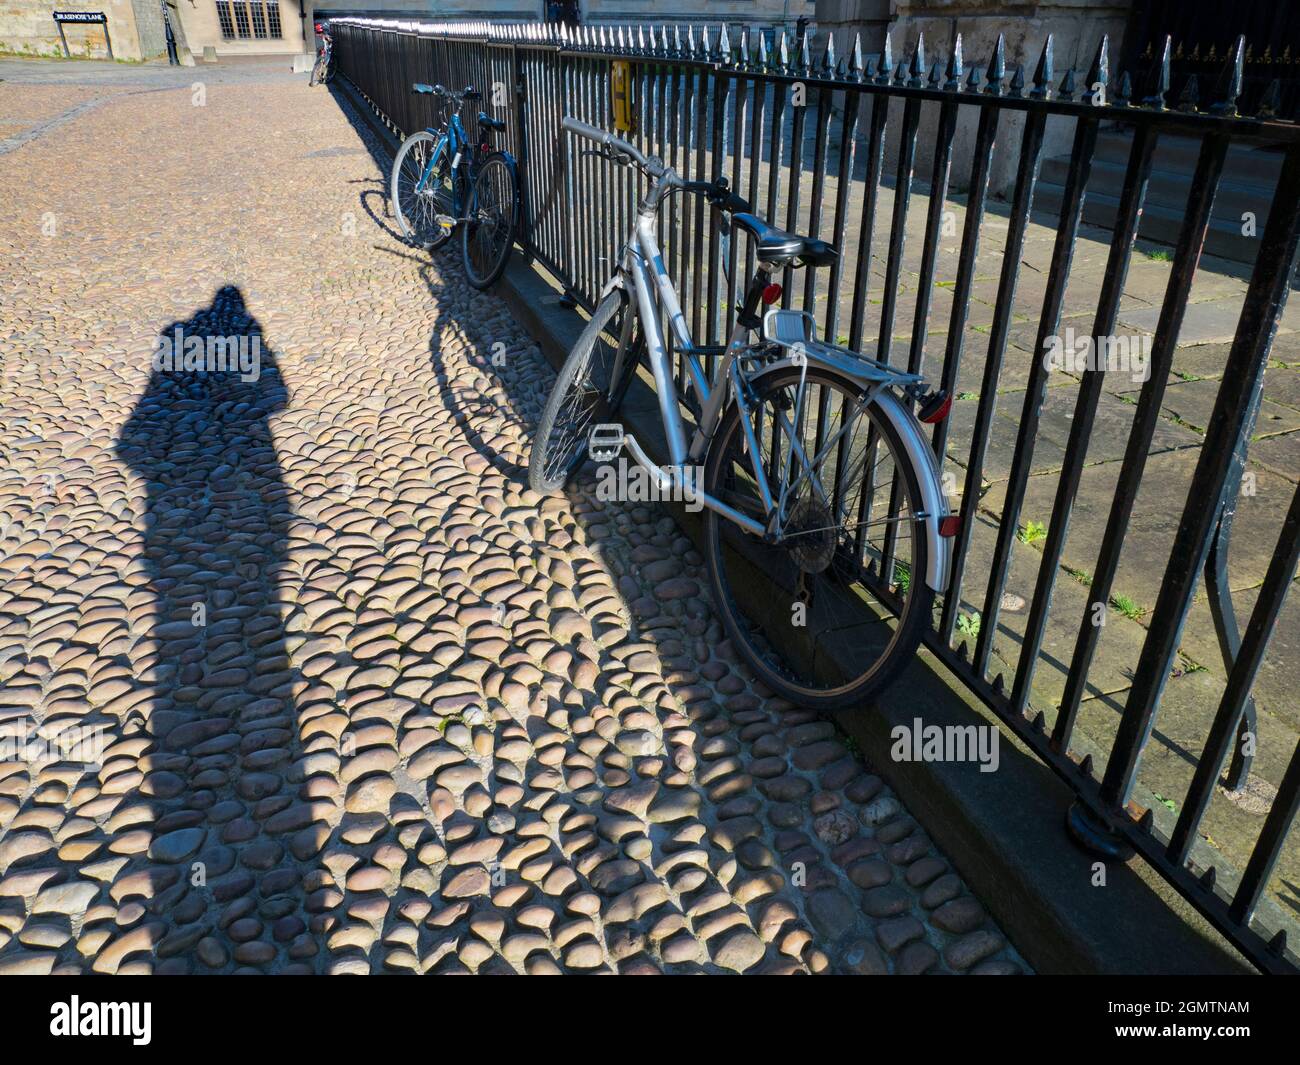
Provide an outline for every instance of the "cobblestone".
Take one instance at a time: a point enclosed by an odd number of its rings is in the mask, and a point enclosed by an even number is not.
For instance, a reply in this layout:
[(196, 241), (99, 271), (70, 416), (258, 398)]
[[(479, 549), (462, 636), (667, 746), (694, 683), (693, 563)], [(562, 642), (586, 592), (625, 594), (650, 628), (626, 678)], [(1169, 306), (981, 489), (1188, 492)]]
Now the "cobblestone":
[[(496, 296), (471, 292), (451, 251), (431, 260), (396, 241), (376, 161), (334, 97), (287, 76), (215, 81), (196, 107), (188, 73), (147, 93), (117, 92), (0, 155), (3, 300), (0, 320), (0, 728), (48, 738), (99, 728), (107, 742), (99, 760), (35, 760), (11, 750), (0, 762), (0, 972), (89, 972), (1023, 971), (1027, 968), (956, 877), (896, 798), (846, 751), (827, 725), (773, 698), (735, 663), (707, 600), (699, 555), (660, 510), (598, 500), (592, 480), (562, 498), (539, 498), (524, 487), (528, 440), (554, 374)], [(257, 344), (258, 374), (154, 369), (153, 354), (180, 333)], [(85, 87), (49, 83), (25, 120), (37, 123), (86, 101)], [(0, 110), (22, 90), (0, 83)]]

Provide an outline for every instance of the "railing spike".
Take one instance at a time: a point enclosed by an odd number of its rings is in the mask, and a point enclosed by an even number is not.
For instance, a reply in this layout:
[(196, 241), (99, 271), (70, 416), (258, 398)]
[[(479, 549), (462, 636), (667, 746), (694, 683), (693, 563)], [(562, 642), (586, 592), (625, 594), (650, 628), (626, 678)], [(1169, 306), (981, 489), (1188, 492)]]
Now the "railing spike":
[(1054, 50), (1053, 35), (1048, 33), (1033, 76), (1033, 88), (1029, 96), (1037, 98), (1050, 98), (1052, 91), (1052, 83), (1054, 76)]
[(701, 53), (704, 58), (712, 58), (712, 45), (707, 25), (702, 28), (701, 35)]
[(1019, 97), (1023, 95), (1023, 91), (1025, 84), (1024, 70), (1022, 64), (1017, 64), (1010, 83), (1009, 90), (1010, 97)]
[(1127, 107), (1132, 97), (1132, 88), (1130, 74), (1126, 71), (1121, 73), (1118, 86), (1114, 98), (1115, 107)]
[(970, 92), (979, 92), (980, 72), (978, 66), (972, 66), (967, 77), (966, 90)]
[(1199, 879), (1199, 883), (1202, 888), (1207, 891), (1213, 891), (1216, 883), (1216, 869), (1212, 864), (1206, 870)]
[(1197, 111), (1199, 106), (1199, 84), (1197, 76), (1193, 73), (1189, 77), (1179, 97), (1177, 107), (1178, 111), (1193, 113)]
[(1005, 42), (1003, 34), (999, 33), (987, 68), (985, 92), (994, 95), (1000, 95), (1002, 91), (1002, 82), (1006, 76), (1005, 57)]
[(891, 34), (887, 31), (885, 35), (876, 74), (878, 82), (882, 84), (887, 83), (893, 68), (892, 45)]
[(951, 91), (960, 91), (964, 71), (963, 60), (963, 44), (961, 34), (957, 33), (955, 37), (953, 46), (946, 69), (946, 80), (944, 84), (945, 89)]
[(646, 54), (646, 40), (644, 30), (644, 24), (639, 24), (637, 28), (637, 49), (640, 54)]
[(766, 34), (759, 33), (758, 36), (758, 54), (757, 61), (760, 69), (765, 70), (770, 69), (771, 61), (767, 46), (767, 39)]
[(673, 51), (673, 56), (681, 56), (683, 53), (682, 40), (680, 30), (680, 24), (674, 24)]
[(1275, 956), (1281, 957), (1285, 955), (1287, 944), (1287, 931), (1284, 929), (1280, 929), (1269, 941), (1268, 948)]
[(790, 60), (788, 43), (785, 31), (786, 30), (782, 29), (779, 37), (777, 58), (778, 57), (779, 68), (782, 72), (786, 72), (790, 70)]
[(1209, 109), (1212, 114), (1230, 117), (1238, 115), (1237, 102), (1242, 90), (1244, 67), (1245, 35), (1239, 35), (1228, 57), (1219, 79), (1213, 104)]
[(822, 66), (823, 76), (830, 77), (836, 72), (838, 66), (834, 50), (834, 35), (828, 32), (826, 46), (823, 55)]
[(1256, 111), (1256, 118), (1276, 118), (1280, 104), (1281, 94), (1280, 79), (1274, 78), (1270, 82), (1262, 96)]
[(721, 27), (718, 44), (719, 55), (722, 62), (729, 65), (732, 63), (732, 48), (729, 36), (727, 24), (724, 22)]
[(1166, 108), (1166, 96), (1169, 92), (1171, 80), (1171, 69), (1172, 37), (1166, 34), (1161, 54), (1154, 65), (1148, 80), (1149, 91), (1147, 96), (1141, 101), (1143, 105), (1162, 110)]
[(859, 32), (855, 32), (854, 41), (849, 60), (848, 69), (849, 73), (860, 81), (864, 70), (861, 37)]
[(1093, 775), (1093, 760), (1091, 754), (1086, 754), (1079, 766), (1079, 771), (1082, 776), (1090, 779)]
[(929, 86), (936, 89), (940, 86), (943, 76), (943, 65), (941, 60), (935, 59), (932, 63), (927, 81)]
[(1045, 730), (1045, 713), (1040, 709), (1035, 715), (1032, 723), (1035, 730), (1041, 732)]
[(1154, 825), (1154, 811), (1150, 808), (1146, 808), (1140, 818), (1138, 824), (1143, 831), (1150, 832)]
[(1005, 683), (1003, 673), (999, 672), (994, 677), (992, 683), (992, 687), (995, 692), (1000, 694), (1004, 691)]
[(1074, 68), (1068, 68), (1057, 93), (1062, 99), (1067, 100), (1073, 99), (1076, 89), (1076, 82)]
[(693, 24), (688, 24), (687, 41), (687, 51), (690, 56), (694, 56), (696, 52), (696, 43)]
[(910, 76), (908, 84), (913, 87), (921, 87), (926, 70), (926, 64), (924, 47), (924, 35), (922, 31), (918, 36), (912, 53), (909, 66)]
[(748, 27), (742, 27), (739, 47), (737, 57), (737, 65), (743, 69), (747, 70), (751, 68), (751, 59)]

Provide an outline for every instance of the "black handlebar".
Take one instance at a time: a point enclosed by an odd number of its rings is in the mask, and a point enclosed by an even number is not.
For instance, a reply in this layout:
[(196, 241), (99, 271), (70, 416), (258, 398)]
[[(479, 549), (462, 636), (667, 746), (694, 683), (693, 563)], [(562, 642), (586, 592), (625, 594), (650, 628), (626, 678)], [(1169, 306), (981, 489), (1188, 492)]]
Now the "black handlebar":
[(661, 160), (653, 156), (648, 157), (635, 146), (611, 133), (572, 117), (565, 116), (560, 124), (563, 129), (588, 139), (639, 164), (653, 177), (659, 179), (671, 174), (670, 184), (685, 191), (704, 194), (713, 206), (725, 211), (747, 213), (752, 211), (751, 205), (745, 200), (729, 191), (727, 178), (720, 176), (709, 182), (684, 180), (664, 165)]
[(711, 182), (697, 181), (687, 181), (682, 184), (683, 190), (704, 195), (713, 207), (732, 213), (752, 213), (753, 209), (748, 201), (730, 191), (727, 179), (720, 175)]

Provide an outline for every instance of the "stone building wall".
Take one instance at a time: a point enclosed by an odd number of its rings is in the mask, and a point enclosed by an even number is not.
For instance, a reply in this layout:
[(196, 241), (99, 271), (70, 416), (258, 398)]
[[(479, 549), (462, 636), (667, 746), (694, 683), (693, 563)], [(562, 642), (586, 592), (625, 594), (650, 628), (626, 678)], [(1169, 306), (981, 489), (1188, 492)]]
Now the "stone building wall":
[[(114, 55), (117, 59), (140, 60), (158, 54), (142, 50), (137, 29), (135, 0), (94, 0), (86, 5), (61, 3), (56, 0), (0, 0), (0, 53), (40, 56), (59, 56), (63, 54), (58, 28), (52, 17), (54, 10), (77, 10), (104, 11), (108, 20), (107, 28)], [(92, 58), (107, 58), (104, 29), (101, 25), (64, 24), (63, 30), (71, 55)]]
[[(837, 48), (851, 46), (855, 31), (861, 33), (864, 54), (879, 52), (888, 29), (896, 60), (909, 53), (919, 34), (924, 34), (929, 62), (947, 57), (957, 34), (961, 33), (966, 67), (987, 65), (999, 33), (1004, 37), (1008, 80), (1018, 63), (1024, 66), (1026, 79), (1031, 78), (1047, 35), (1052, 34), (1057, 84), (1070, 66), (1076, 68), (1081, 79), (1091, 63), (1103, 34), (1109, 34), (1112, 71), (1118, 62), (1132, 0), (1055, 0), (1049, 3), (1028, 0), (816, 0), (818, 29), (835, 33)], [(1009, 112), (1001, 117), (990, 175), (990, 191), (996, 196), (1010, 196), (1013, 186), (1025, 116)], [(959, 120), (954, 145), (951, 182), (953, 191), (964, 191), (968, 183), (977, 122)], [(924, 106), (917, 141), (915, 179), (928, 182), (931, 176), (937, 107)], [(1069, 152), (1073, 132), (1073, 122), (1049, 119), (1044, 139), (1043, 159)], [(892, 175), (897, 156), (897, 141), (886, 139), (886, 173)], [(890, 129), (897, 130), (903, 106), (896, 100), (891, 106)]]

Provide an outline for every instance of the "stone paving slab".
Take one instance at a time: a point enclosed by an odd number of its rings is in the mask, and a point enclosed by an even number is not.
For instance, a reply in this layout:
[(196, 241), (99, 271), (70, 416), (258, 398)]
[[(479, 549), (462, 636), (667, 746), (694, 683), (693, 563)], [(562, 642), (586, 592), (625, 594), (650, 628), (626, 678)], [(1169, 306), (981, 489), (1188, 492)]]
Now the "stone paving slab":
[[(528, 440), (553, 373), (495, 296), (471, 292), (452, 253), (430, 261), (393, 241), (380, 171), (331, 94), (273, 74), (209, 85), (204, 107), (193, 106), (187, 70), (169, 91), (119, 97), (0, 158), (0, 264), (7, 298), (0, 307), (0, 724), (47, 738), (99, 727), (108, 745), (98, 762), (0, 758), (0, 972), (1015, 972), (1026, 968), (922, 828), (826, 723), (770, 697), (734, 659), (702, 590), (702, 561), (671, 519), (652, 507), (601, 502), (589, 480), (564, 497), (542, 500), (522, 486)], [(258, 342), (258, 376), (151, 368), (151, 356), (179, 327), (184, 335)], [(58, 215), (57, 235), (41, 237), (43, 213)]]

